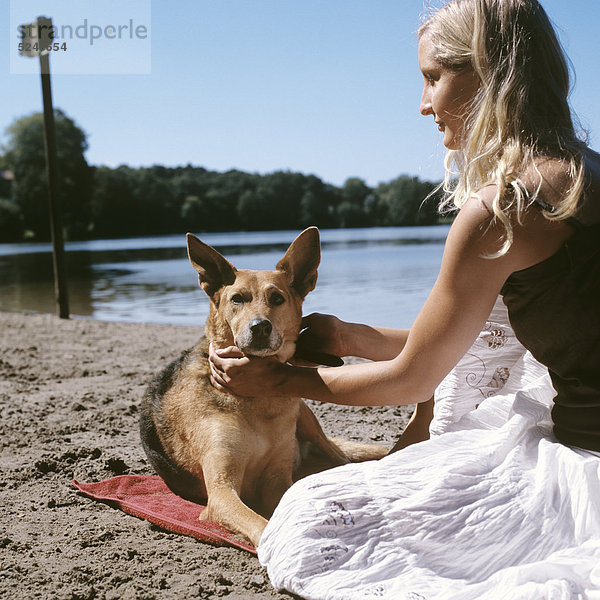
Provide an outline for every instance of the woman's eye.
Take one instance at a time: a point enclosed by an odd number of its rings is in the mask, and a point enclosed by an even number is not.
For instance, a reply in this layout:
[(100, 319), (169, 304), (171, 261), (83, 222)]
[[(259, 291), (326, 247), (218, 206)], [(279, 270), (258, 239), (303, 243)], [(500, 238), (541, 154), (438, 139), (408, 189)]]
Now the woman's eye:
[(242, 295), (240, 294), (236, 294), (231, 297), (231, 302), (234, 304), (242, 304), (244, 303), (244, 299)]
[(270, 301), (272, 305), (277, 306), (282, 305), (285, 301), (285, 299), (282, 294), (278, 293), (275, 293), (271, 295)]

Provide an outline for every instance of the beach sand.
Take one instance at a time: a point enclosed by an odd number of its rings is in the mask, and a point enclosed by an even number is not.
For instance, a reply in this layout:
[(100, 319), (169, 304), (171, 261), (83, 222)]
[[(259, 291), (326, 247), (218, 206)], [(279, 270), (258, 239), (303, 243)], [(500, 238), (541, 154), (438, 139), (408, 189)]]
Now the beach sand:
[[(52, 315), (0, 313), (0, 441), (0, 597), (7, 600), (41, 599), (90, 600), (229, 598), (291, 598), (274, 590), (255, 556), (238, 549), (211, 546), (188, 537), (164, 532), (147, 522), (78, 494), (71, 484), (73, 478), (85, 483), (123, 474), (153, 473), (143, 454), (138, 433), (138, 408), (147, 382), (183, 350), (193, 345), (203, 332), (199, 328), (161, 325), (104, 322), (80, 319), (61, 320)], [(411, 408), (352, 408), (310, 403), (328, 434), (391, 445), (408, 419)]]

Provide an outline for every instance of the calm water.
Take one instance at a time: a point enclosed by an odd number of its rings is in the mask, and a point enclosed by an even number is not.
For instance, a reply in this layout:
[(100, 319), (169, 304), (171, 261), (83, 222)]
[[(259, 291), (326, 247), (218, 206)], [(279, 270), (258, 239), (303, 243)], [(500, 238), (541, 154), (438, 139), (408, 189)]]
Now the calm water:
[[(316, 311), (333, 313), (346, 320), (396, 327), (410, 327), (437, 277), (448, 226), (428, 227), (380, 228), (321, 230), (322, 258), (317, 287), (305, 300), (305, 313)], [(187, 260), (184, 235), (67, 243), (66, 250), (71, 314), (104, 320), (201, 325), (208, 314), (208, 299), (198, 286), (196, 273)], [(51, 249), (50, 244), (0, 244), (0, 310), (15, 311), (55, 312)], [(298, 232), (266, 232), (201, 234), (200, 238), (217, 249), (239, 268), (273, 269)]]

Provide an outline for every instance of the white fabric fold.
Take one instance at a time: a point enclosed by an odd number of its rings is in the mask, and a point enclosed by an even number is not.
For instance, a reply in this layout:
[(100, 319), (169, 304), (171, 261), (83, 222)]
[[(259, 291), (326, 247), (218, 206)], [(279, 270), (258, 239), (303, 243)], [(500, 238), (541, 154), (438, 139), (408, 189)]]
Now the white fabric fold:
[[(285, 494), (265, 530), (257, 552), (274, 586), (311, 600), (391, 599), (396, 600), (538, 600), (600, 600), (600, 454), (562, 445), (553, 437), (550, 413), (554, 393), (548, 373), (523, 350), (511, 365), (515, 378), (496, 393), (466, 412), (454, 415), (450, 412), (430, 440), (414, 445), (378, 461), (344, 466), (297, 481)], [(511, 359), (519, 352), (513, 345)], [(452, 403), (451, 395), (440, 401)]]
[[(559, 444), (552, 435), (547, 400), (554, 394), (546, 377), (512, 397), (505, 395), (490, 399), (485, 411), (474, 411), (454, 426), (454, 430), (375, 462), (343, 466), (299, 481), (286, 493), (267, 527), (259, 546), (259, 558), (275, 587), (315, 600), (343, 600), (377, 598), (424, 600), (542, 598), (566, 600), (600, 598), (600, 458), (597, 454)], [(512, 404), (506, 424), (496, 428), (496, 411), (506, 410), (506, 404)]]

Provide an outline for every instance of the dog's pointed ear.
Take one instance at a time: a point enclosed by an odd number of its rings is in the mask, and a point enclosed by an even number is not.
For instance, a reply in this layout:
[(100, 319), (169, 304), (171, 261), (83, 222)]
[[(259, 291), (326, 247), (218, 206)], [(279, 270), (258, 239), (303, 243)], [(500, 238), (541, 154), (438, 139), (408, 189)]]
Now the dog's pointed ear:
[(210, 297), (223, 286), (232, 284), (236, 277), (237, 269), (218, 252), (210, 246), (204, 243), (191, 233), (187, 233), (187, 242), (188, 256), (191, 263), (194, 268), (198, 273), (200, 286)]
[(317, 271), (320, 261), (320, 238), (318, 229), (315, 227), (309, 227), (300, 234), (292, 243), (283, 257), (277, 264), (277, 270), (284, 271), (287, 275), (290, 286), (295, 289), (302, 299), (315, 287), (317, 279)]

